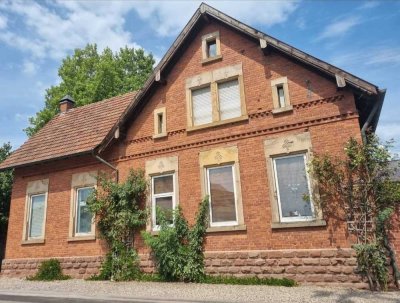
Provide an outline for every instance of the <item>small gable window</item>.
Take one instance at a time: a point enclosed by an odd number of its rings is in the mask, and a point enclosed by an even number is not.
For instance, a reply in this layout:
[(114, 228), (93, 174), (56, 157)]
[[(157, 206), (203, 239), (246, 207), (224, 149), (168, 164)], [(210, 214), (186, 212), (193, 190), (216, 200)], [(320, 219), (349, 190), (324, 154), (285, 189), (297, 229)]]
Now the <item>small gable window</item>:
[(208, 63), (222, 58), (221, 54), (220, 37), (218, 30), (217, 32), (212, 33), (202, 36), (202, 63)]
[(154, 110), (154, 133), (153, 138), (159, 138), (167, 136), (166, 125), (166, 108), (164, 107), (160, 108), (156, 108), (158, 109)]
[(287, 77), (283, 77), (281, 78), (275, 79), (271, 81), (272, 96), (274, 109), (272, 110), (273, 114), (277, 114), (283, 112), (291, 111), (294, 109), (293, 108), (290, 102), (289, 92), (288, 85)]

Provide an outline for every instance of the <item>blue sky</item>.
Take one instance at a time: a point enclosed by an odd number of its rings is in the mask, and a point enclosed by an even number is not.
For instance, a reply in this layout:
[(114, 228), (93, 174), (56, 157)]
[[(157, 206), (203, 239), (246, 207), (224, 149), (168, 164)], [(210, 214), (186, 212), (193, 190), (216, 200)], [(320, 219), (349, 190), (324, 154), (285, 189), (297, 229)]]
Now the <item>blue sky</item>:
[[(115, 50), (126, 45), (144, 48), (160, 59), (199, 5), (199, 1), (16, 1), (1, 0), (0, 7), (0, 143), (10, 142), (15, 149), (27, 139), (23, 130), (28, 124), (28, 118), (43, 107), (45, 89), (59, 82), (57, 71), (62, 58), (89, 43), (97, 43), (100, 49), (108, 46)], [(317, 57), (327, 61), (383, 88), (388, 89), (377, 132), (384, 140), (393, 138), (398, 140), (392, 151), (400, 153), (400, 1), (252, 1), (208, 1), (207, 3), (240, 20), (258, 29)]]

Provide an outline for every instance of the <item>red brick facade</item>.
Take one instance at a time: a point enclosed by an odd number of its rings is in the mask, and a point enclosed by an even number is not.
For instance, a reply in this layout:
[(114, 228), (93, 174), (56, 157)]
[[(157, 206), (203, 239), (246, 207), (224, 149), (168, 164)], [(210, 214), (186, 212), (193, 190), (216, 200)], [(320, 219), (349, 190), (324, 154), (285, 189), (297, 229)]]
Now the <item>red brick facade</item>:
[[(206, 266), (209, 273), (285, 276), (308, 282), (339, 282), (360, 283), (360, 278), (354, 274), (354, 257), (350, 249), (351, 243), (347, 237), (345, 225), (327, 220), (327, 226), (271, 229), (272, 212), (266, 160), (263, 143), (265, 139), (309, 132), (313, 151), (319, 153), (342, 154), (344, 143), (352, 136), (360, 139), (360, 127), (353, 94), (349, 88), (338, 90), (336, 82), (276, 52), (265, 55), (258, 44), (244, 35), (216, 22), (211, 22), (198, 32), (166, 78), (166, 84), (158, 86), (144, 108), (133, 119), (123, 140), (111, 146), (102, 157), (117, 167), (121, 180), (125, 179), (131, 168), (145, 168), (145, 162), (160, 157), (177, 156), (179, 165), (179, 202), (189, 222), (193, 222), (196, 209), (202, 198), (199, 162), (199, 152), (218, 147), (236, 146), (238, 150), (245, 230), (207, 233), (205, 248), (207, 252)], [(91, 158), (78, 157), (16, 170), (12, 198), (10, 219), (3, 273), (25, 275), (35, 269), (39, 258), (62, 257), (69, 273), (81, 278), (95, 272), (84, 268), (95, 268), (97, 257), (105, 254), (105, 247), (100, 240), (68, 241), (72, 174), (96, 170), (107, 170), (106, 166)], [(242, 62), (245, 98), (249, 120), (188, 132), (185, 84), (186, 79), (202, 73)], [(26, 189), (28, 181), (49, 178), (49, 190), (46, 225), (45, 244), (21, 245)], [(270, 80), (287, 76), (291, 103), (294, 111), (277, 115), (272, 113), (273, 106)], [(202, 65), (201, 36), (219, 30), (222, 60)], [(167, 107), (167, 137), (153, 140), (154, 129), (153, 111), (160, 107)], [(148, 253), (141, 239), (137, 242), (139, 253)], [(71, 265), (74, 258), (81, 258), (84, 265)], [(143, 268), (148, 267), (147, 261), (142, 261)], [(306, 86), (310, 82), (312, 91)]]

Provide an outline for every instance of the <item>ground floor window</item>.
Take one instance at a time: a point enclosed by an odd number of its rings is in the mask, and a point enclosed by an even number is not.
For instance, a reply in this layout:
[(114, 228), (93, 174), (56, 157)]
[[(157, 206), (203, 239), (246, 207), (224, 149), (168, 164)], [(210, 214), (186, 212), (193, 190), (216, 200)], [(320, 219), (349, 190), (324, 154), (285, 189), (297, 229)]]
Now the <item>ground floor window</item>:
[(75, 219), (76, 217), (75, 224), (76, 228), (75, 233), (77, 235), (87, 234), (91, 234), (92, 232), (93, 214), (89, 210), (87, 205), (87, 201), (89, 197), (93, 192), (94, 188), (92, 187), (86, 187), (82, 188), (76, 188), (76, 214)]
[(30, 196), (29, 210), (28, 229), (28, 239), (43, 238), (44, 234), (44, 228), (45, 208), (46, 194), (36, 194)]
[(210, 226), (223, 226), (236, 225), (238, 224), (237, 211), (237, 197), (235, 185), (235, 180), (234, 165), (223, 165), (225, 166), (212, 167), (206, 168), (207, 183), (210, 200)]
[(276, 193), (277, 197), (281, 222), (300, 221), (310, 220), (314, 218), (314, 211), (311, 196), (310, 184), (306, 166), (306, 154), (296, 154), (287, 156), (273, 158), (274, 177), (276, 186)]
[(164, 174), (166, 175), (154, 176), (152, 178), (152, 213), (153, 229), (157, 231), (160, 227), (160, 224), (158, 216), (162, 214), (166, 219), (168, 223), (173, 224), (173, 211), (175, 208), (175, 174)]

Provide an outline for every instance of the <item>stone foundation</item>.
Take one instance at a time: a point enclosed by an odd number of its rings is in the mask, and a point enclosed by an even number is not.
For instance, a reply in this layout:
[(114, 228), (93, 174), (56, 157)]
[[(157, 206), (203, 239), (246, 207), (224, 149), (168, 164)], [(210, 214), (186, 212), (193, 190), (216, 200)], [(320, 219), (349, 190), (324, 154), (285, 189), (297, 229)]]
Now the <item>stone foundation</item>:
[[(253, 276), (262, 277), (288, 278), (293, 279), (302, 284), (337, 285), (346, 285), (361, 288), (369, 287), (356, 272), (356, 263), (355, 252), (351, 249), (313, 249), (311, 250), (284, 250), (250, 251), (210, 252), (205, 252), (205, 264), (207, 273), (213, 275)], [(103, 257), (78, 257), (58, 258), (65, 273), (75, 278), (86, 278), (98, 273), (98, 271)], [(2, 276), (24, 277), (35, 273), (39, 265), (44, 259), (3, 259)], [(143, 271), (149, 273), (154, 272), (154, 263), (149, 255), (141, 255), (140, 267)]]

